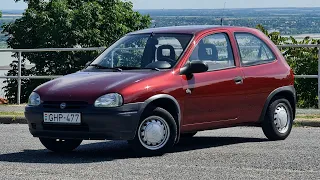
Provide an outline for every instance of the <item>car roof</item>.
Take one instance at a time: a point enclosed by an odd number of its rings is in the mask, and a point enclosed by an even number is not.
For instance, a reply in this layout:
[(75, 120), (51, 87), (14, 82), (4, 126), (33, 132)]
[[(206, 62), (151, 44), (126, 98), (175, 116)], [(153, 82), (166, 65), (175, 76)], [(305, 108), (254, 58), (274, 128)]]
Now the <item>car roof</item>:
[(195, 34), (203, 31), (217, 29), (222, 29), (220, 28), (227, 29), (252, 29), (250, 28), (241, 27), (229, 26), (211, 25), (192, 25), (188, 26), (174, 26), (166, 27), (150, 28), (137, 31), (128, 34), (140, 34), (159, 33), (171, 33), (190, 34)]

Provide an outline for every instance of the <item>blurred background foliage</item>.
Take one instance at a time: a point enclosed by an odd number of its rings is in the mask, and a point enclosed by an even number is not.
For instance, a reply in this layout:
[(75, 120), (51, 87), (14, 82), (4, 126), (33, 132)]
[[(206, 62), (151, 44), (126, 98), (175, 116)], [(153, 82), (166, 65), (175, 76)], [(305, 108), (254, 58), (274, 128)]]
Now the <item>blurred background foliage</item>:
[[(280, 48), (289, 65), (290, 65), (293, 70), (295, 74), (304, 75), (318, 75), (318, 48), (295, 48), (289, 47), (291, 48)], [(317, 91), (318, 83), (317, 79), (295, 79), (295, 86), (297, 93), (297, 106), (301, 108), (317, 108), (317, 103), (318, 95)], [(269, 32), (261, 25), (257, 25), (257, 29), (261, 30), (265, 34), (277, 45), (292, 44), (319, 44), (320, 42), (319, 40), (311, 39), (310, 37), (306, 37), (302, 40), (298, 41), (291, 36), (289, 37), (282, 37), (279, 32)]]
[[(27, 0), (28, 7), (21, 17), (12, 22), (3, 26), (3, 32), (7, 37), (8, 48), (19, 49), (49, 48), (99, 47), (107, 47), (124, 35), (130, 32), (149, 27), (151, 24), (151, 19), (149, 15), (143, 15), (133, 10), (133, 6), (130, 1), (110, 0)], [(22, 76), (35, 75), (63, 75), (73, 73), (83, 68), (86, 63), (94, 59), (99, 53), (95, 51), (86, 52), (51, 52), (29, 53), (22, 53), (23, 58), (22, 63), (27, 59), (36, 66), (31, 69), (26, 70), (22, 64)], [(22, 93), (21, 102), (26, 102), (29, 94), (36, 87), (47, 80), (38, 80), (22, 79)], [(16, 102), (17, 81), (13, 79), (7, 79), (3, 82), (7, 84), (4, 88), (6, 98), (12, 103)], [(8, 72), (8, 76), (17, 76), (17, 61), (13, 61), (10, 65), (12, 69)], [(17, 53), (12, 56), (17, 57)]]

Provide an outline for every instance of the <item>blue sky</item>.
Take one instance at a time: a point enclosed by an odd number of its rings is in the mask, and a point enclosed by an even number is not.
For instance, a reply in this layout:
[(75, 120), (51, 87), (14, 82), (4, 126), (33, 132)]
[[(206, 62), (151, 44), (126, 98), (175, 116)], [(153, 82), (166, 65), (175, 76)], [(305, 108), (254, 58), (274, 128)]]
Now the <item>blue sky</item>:
[[(320, 7), (320, 1), (318, 0), (259, 0), (131, 0), (134, 4), (134, 9), (181, 9), (210, 9), (223, 8), (225, 1), (227, 8), (250, 8), (273, 7)], [(4, 10), (5, 9), (25, 9), (27, 5), (23, 2), (15, 3), (14, 0), (0, 0), (0, 9)]]
[(0, 10), (9, 10), (7, 9), (11, 10), (20, 9), (25, 9), (27, 7), (26, 3), (22, 2), (15, 3), (15, 1), (13, 0), (0, 0)]
[(132, 0), (136, 9), (163, 9), (161, 8), (170, 9), (209, 9), (224, 8), (224, 2), (226, 2), (226, 8), (250, 8), (273, 7), (320, 7), (320, 0)]

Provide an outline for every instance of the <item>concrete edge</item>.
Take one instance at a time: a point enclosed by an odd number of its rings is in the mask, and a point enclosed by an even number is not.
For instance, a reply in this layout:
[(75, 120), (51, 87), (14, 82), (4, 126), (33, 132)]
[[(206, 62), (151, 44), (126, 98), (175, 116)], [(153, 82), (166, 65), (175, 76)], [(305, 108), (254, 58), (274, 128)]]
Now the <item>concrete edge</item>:
[[(22, 116), (0, 116), (0, 124), (27, 124), (27, 120)], [(299, 126), (299, 127), (303, 126), (310, 127), (320, 127), (320, 120), (318, 119), (299, 119), (301, 118), (294, 120), (294, 126)]]
[(297, 119), (294, 121), (294, 125), (296, 126), (300, 126), (313, 127), (320, 127), (320, 120), (318, 119)]
[(27, 121), (25, 117), (21, 116), (0, 116), (0, 124), (27, 124)]

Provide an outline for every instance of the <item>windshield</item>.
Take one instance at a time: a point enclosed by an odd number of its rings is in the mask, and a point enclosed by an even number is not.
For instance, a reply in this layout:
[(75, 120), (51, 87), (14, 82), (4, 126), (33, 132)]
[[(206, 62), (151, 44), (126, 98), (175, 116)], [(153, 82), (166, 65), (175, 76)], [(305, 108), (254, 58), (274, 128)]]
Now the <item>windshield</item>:
[(109, 68), (136, 69), (169, 69), (173, 67), (178, 61), (180, 57), (185, 50), (189, 43), (192, 38), (192, 34), (135, 34), (133, 35), (128, 35), (122, 38), (110, 47), (100, 55), (97, 59), (92, 62), (90, 66), (103, 68)]

